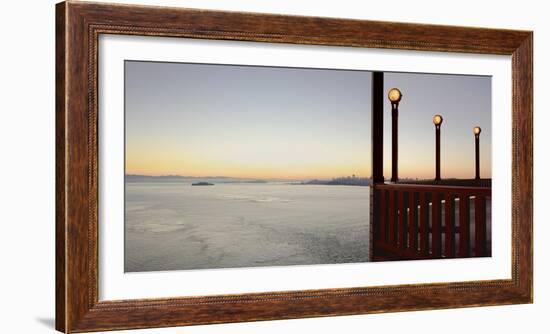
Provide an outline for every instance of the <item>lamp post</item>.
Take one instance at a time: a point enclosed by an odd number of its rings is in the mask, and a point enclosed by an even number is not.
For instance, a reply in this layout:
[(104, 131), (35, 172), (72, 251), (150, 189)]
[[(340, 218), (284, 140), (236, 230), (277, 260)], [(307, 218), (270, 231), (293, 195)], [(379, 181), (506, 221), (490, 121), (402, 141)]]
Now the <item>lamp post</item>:
[(475, 137), (475, 178), (476, 180), (480, 180), (480, 174), (479, 147), (479, 138), (481, 131), (481, 127), (477, 126), (473, 128), (473, 132)]
[(392, 108), (392, 173), (391, 182), (398, 182), (398, 106), (400, 101), (402, 97), (400, 90), (396, 88), (391, 88), (388, 94), (388, 99), (390, 100)]
[(442, 116), (437, 114), (433, 116), (433, 122), (435, 126), (436, 145), (435, 148), (435, 181), (439, 181), (441, 180), (440, 171), (440, 130), (443, 120)]

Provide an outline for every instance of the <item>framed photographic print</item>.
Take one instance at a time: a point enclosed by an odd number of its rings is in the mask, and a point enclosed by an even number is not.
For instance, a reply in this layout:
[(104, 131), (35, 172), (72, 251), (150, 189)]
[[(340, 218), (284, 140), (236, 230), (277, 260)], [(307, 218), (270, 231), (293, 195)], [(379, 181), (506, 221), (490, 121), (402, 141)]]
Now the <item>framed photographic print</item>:
[(63, 333), (372, 313), (532, 302), (532, 32), (522, 31), (169, 8), (65, 1), (56, 6), (56, 328)]

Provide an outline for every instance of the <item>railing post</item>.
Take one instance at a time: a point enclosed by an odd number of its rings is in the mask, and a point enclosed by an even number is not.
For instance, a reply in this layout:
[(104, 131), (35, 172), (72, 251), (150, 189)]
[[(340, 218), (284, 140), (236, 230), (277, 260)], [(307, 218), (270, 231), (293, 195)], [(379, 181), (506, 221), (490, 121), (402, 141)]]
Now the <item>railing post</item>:
[(487, 255), (487, 250), (486, 243), (487, 245), (486, 222), (486, 201), (485, 196), (481, 195), (476, 195), (475, 200), (475, 257), (482, 257)]
[(405, 191), (397, 191), (398, 199), (398, 208), (399, 212), (398, 223), (398, 237), (399, 247), (403, 249), (405, 249), (407, 240), (406, 239), (406, 227), (405, 222), (406, 224), (405, 218), (407, 214), (406, 211), (405, 201), (404, 197), (405, 195)]
[(394, 195), (395, 191), (393, 189), (389, 189), (389, 195), (388, 202), (389, 200), (388, 206), (389, 210), (388, 215), (388, 243), (392, 245), (396, 245), (395, 230), (395, 199)]
[(420, 209), (419, 207), (420, 214), (419, 212), (420, 220), (420, 252), (423, 256), (427, 256), (429, 252), (428, 245), (429, 241), (428, 238), (429, 228), (428, 223), (427, 208), (425, 192), (419, 192), (419, 201)]
[(408, 249), (414, 253), (417, 253), (417, 242), (418, 234), (416, 209), (417, 209), (415, 201), (415, 193), (411, 191), (409, 193), (409, 202), (408, 206), (409, 210), (408, 215)]
[(445, 257), (451, 258), (455, 256), (455, 232), (454, 219), (455, 213), (454, 196), (450, 193), (446, 193), (445, 198)]
[(459, 257), (469, 257), (470, 253), (470, 225), (469, 218), (470, 214), (469, 209), (469, 195), (463, 193), (460, 197), (460, 203), (459, 216), (460, 220), (459, 233)]
[(387, 207), (386, 200), (386, 190), (384, 189), (380, 189), (379, 191), (378, 189), (379, 203), (379, 214), (380, 220), (379, 224), (380, 234), (380, 240), (386, 243), (388, 239), (387, 236), (386, 212)]
[(432, 257), (437, 258), (441, 257), (441, 212), (440, 207), (441, 209), (441, 203), (440, 194), (437, 192), (432, 192), (432, 225), (431, 234), (432, 238), (431, 253)]

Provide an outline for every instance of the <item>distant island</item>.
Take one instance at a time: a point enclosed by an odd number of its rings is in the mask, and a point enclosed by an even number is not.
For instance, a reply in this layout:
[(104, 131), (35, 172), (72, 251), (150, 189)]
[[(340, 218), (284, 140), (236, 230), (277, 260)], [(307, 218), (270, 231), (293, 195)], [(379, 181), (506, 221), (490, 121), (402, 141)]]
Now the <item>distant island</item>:
[(280, 182), (292, 185), (335, 185), (358, 186), (369, 186), (371, 182), (369, 178), (363, 177), (359, 177), (355, 175), (328, 179), (296, 180), (272, 179), (239, 178), (224, 176), (192, 176), (170, 175), (163, 175), (155, 176), (147, 175), (125, 174), (125, 181), (130, 183), (135, 182), (173, 182), (190, 183), (194, 186), (202, 186), (220, 184), (261, 184), (275, 182)]
[(291, 183), (297, 185), (337, 185), (360, 186), (370, 186), (370, 178), (363, 178), (353, 175), (351, 176), (334, 178), (330, 180), (323, 180), (315, 179), (308, 181), (304, 181), (297, 183)]
[(198, 183), (193, 183), (190, 185), (195, 186), (209, 186), (214, 185), (213, 183), (205, 182), (196, 182)]

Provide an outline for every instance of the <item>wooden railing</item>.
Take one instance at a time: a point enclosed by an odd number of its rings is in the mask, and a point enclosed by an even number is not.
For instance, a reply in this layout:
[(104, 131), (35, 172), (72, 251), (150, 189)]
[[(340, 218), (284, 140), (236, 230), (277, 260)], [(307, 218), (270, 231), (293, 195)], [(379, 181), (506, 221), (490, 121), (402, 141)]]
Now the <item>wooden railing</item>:
[[(491, 188), (483, 187), (472, 187), (410, 184), (374, 184), (373, 203), (374, 234), (373, 261), (391, 260), (466, 257), (479, 257), (490, 256), (490, 249), (488, 245), (487, 220), (488, 213), (487, 202), (491, 196)], [(470, 207), (472, 201), (474, 209), (473, 215), (474, 219), (473, 230), (471, 230)]]

